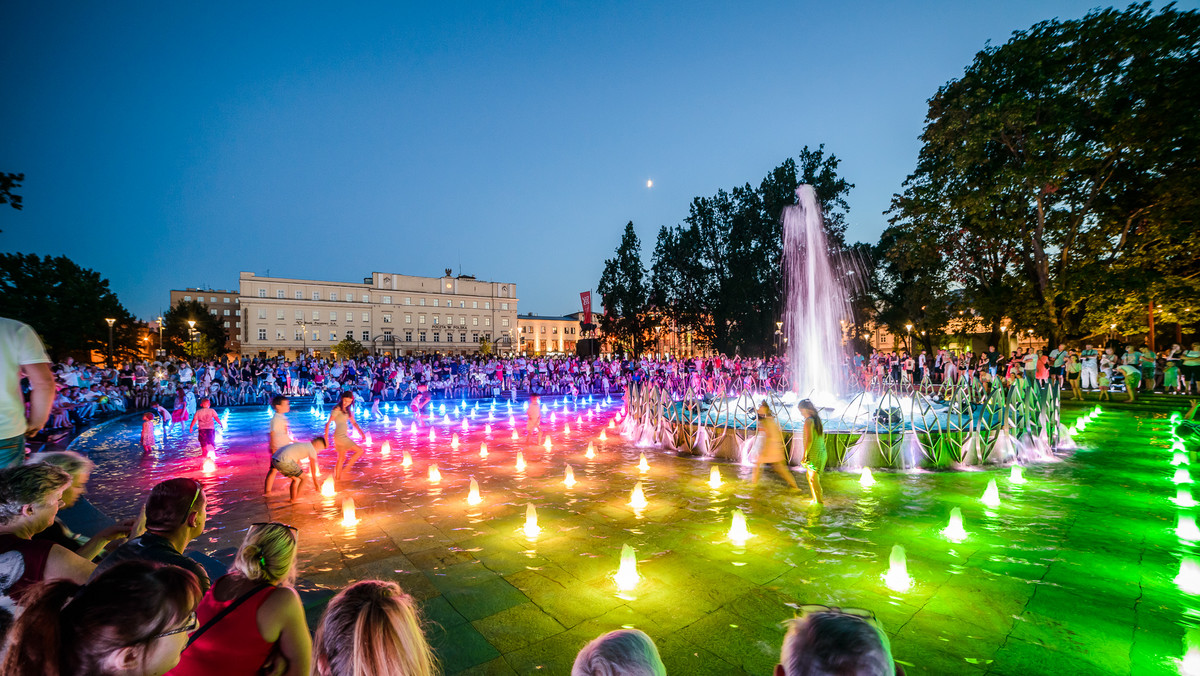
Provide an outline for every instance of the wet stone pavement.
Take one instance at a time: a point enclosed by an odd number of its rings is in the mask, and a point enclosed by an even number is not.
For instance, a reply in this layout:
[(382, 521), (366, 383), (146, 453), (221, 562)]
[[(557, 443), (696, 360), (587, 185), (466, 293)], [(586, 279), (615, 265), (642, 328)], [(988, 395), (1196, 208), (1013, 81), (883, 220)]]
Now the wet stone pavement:
[[(823, 479), (828, 505), (814, 510), (806, 493), (793, 493), (768, 470), (757, 487), (749, 485), (749, 468), (636, 448), (609, 427), (619, 404), (598, 402), (572, 410), (564, 401), (545, 398), (542, 405), (552, 441), (551, 451), (510, 438), (514, 427), (524, 434), (524, 415), (517, 405), (512, 425), (502, 402), (487, 434), (488, 399), (464, 416), (453, 409), (412, 433), (412, 416), (399, 413), (360, 420), (372, 443), (331, 497), (322, 497), (307, 482), (297, 503), (289, 504), (285, 480), (265, 499), (262, 494), (269, 415), (262, 406), (232, 410), (211, 471), (206, 471), (194, 435), (172, 433), (150, 457), (140, 454), (138, 421), (123, 418), (84, 432), (72, 445), (97, 461), (89, 498), (115, 519), (131, 518), (152, 486), (166, 477), (191, 476), (204, 483), (209, 502), (208, 530), (191, 546), (228, 563), (251, 522), (273, 520), (295, 525), (300, 531), (299, 584), (313, 627), (329, 597), (354, 580), (392, 579), (420, 602), (430, 638), (446, 674), (567, 674), (578, 648), (603, 632), (623, 627), (641, 628), (653, 638), (672, 674), (769, 674), (776, 663), (786, 621), (804, 604), (872, 609), (891, 637), (893, 652), (909, 674), (1178, 674), (1185, 628), (1196, 623), (1198, 606), (1173, 583), (1181, 556), (1193, 547), (1176, 537), (1168, 415), (1105, 410), (1076, 438), (1082, 448), (1058, 462), (1025, 468), (1026, 484), (1012, 484), (1006, 468), (961, 472), (875, 472), (876, 486), (863, 488), (856, 473), (829, 472)], [(893, 592), (882, 580), (893, 544), (905, 546), (912, 588)], [(613, 579), (625, 543), (635, 549), (641, 579), (633, 590), (620, 592)], [(325, 419), (297, 409), (288, 416), (297, 440), (320, 434)], [(961, 508), (968, 537), (956, 544), (941, 535), (953, 507)], [(732, 508), (744, 511), (752, 538), (740, 545), (728, 539)], [(990, 479), (998, 483), (1001, 504), (992, 509), (979, 502)], [(540, 533), (530, 539), (523, 530), (528, 503), (535, 505)], [(637, 511), (627, 503), (640, 480), (648, 505)], [(344, 498), (353, 497), (358, 523), (343, 525)], [(482, 502), (467, 504), (470, 478), (478, 481)], [(322, 478), (332, 475), (333, 451), (321, 453)], [(725, 482), (717, 489), (707, 485), (714, 464)], [(562, 478), (569, 462), (578, 483), (568, 489)], [(442, 479), (430, 482), (429, 468), (436, 463)], [(1084, 410), (1064, 410), (1067, 423)], [(516, 470), (518, 450), (528, 464)], [(650, 469), (637, 468), (643, 451)], [(590, 441), (597, 457), (584, 457)]]

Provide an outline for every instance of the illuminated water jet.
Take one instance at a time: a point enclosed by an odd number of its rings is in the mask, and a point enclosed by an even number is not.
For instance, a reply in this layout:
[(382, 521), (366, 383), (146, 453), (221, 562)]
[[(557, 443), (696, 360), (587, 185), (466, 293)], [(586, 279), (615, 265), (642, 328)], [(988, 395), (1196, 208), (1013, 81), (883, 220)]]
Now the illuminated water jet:
[(1188, 542), (1193, 542), (1200, 541), (1200, 531), (1197, 527), (1196, 521), (1194, 515), (1181, 513), (1178, 516), (1177, 526), (1175, 530), (1177, 537)]
[(1193, 482), (1187, 469), (1181, 467), (1174, 473), (1173, 482), (1177, 484), (1189, 484)]
[(859, 482), (861, 487), (868, 488), (875, 485), (876, 481), (869, 467), (863, 467)]
[(457, 449), (459, 446), (459, 439), (457, 433), (453, 433), (450, 445), (452, 449)]
[(482, 500), (479, 492), (479, 488), (475, 478), (471, 476), (469, 492), (467, 499), (467, 503), (470, 505), (478, 505)]
[(435, 430), (431, 428), (429, 431), (428, 438), (430, 442), (435, 442), (437, 437), (436, 430)]
[(412, 458), (408, 450), (403, 450), (403, 456), (401, 465), (406, 468), (412, 466), (413, 462)]
[(389, 457), (391, 450), (390, 441), (385, 440), (382, 445), (380, 453), (382, 457)]
[(345, 527), (354, 527), (359, 521), (356, 515), (356, 511), (354, 499), (348, 496), (343, 501), (343, 514), (342, 525)]
[(644, 473), (648, 472), (650, 468), (646, 457), (644, 453), (640, 453), (640, 457), (638, 467), (640, 473)]
[(637, 571), (636, 553), (628, 544), (623, 544), (621, 554), (619, 568), (613, 579), (618, 589), (623, 592), (632, 591), (640, 581), (640, 577)]
[(518, 440), (519, 438), (518, 432), (514, 429), (511, 434), (511, 439), (514, 440)]
[(1176, 497), (1171, 499), (1176, 505), (1183, 507), (1192, 507), (1200, 505), (1192, 496), (1189, 489), (1182, 487), (1178, 488)]
[(544, 441), (543, 446), (546, 452), (552, 452), (552, 443), (551, 439), (548, 435)]
[(215, 462), (212, 458), (206, 457), (203, 463), (203, 473), (210, 474), (216, 471), (216, 466)]
[(596, 456), (593, 443), (589, 442), (585, 453), (585, 457), (590, 460), (595, 458)]
[(523, 472), (526, 468), (526, 463), (522, 452), (518, 451), (516, 455), (515, 467), (517, 472)]
[(1172, 466), (1176, 466), (1189, 464), (1189, 459), (1185, 453), (1178, 452), (1174, 452), (1171, 463)]
[(738, 508), (732, 509), (732, 519), (728, 537), (733, 543), (739, 546), (744, 546), (745, 542), (753, 536), (748, 530), (744, 513)]
[(436, 483), (440, 482), (441, 478), (440, 472), (436, 463), (429, 465), (428, 472), (428, 480), (432, 483)]
[(951, 511), (948, 526), (940, 531), (942, 536), (951, 541), (957, 543), (961, 542), (967, 538), (968, 534), (964, 528), (961, 508), (955, 506)]
[(912, 582), (907, 570), (905, 548), (898, 544), (893, 546), (889, 558), (889, 570), (883, 577), (886, 586), (893, 591), (906, 592), (910, 590)]
[(709, 476), (708, 484), (711, 488), (716, 489), (723, 485), (718, 466), (713, 465), (710, 470), (710, 478)]
[(527, 506), (525, 523), (523, 529), (525, 536), (529, 539), (535, 539), (540, 532), (540, 528), (538, 524), (536, 509), (532, 503), (528, 503)]
[(989, 480), (989, 482), (981, 501), (984, 505), (993, 508), (997, 508), (1000, 504), (1000, 498), (997, 484), (994, 478)]
[(320, 491), (321, 495), (328, 498), (337, 495), (332, 477), (327, 477), (322, 484)]
[(488, 448), (486, 442), (482, 442), (480, 446), (479, 457), (482, 459), (486, 459), (488, 456)]
[(1009, 479), (1012, 484), (1025, 484), (1027, 481), (1023, 474), (1023, 468), (1019, 465), (1013, 465), (1010, 471), (1010, 475)]
[(642, 483), (639, 481), (635, 486), (631, 494), (629, 505), (636, 510), (640, 510), (645, 509), (648, 504), (643, 491)]
[(485, 424), (484, 431), (485, 435), (491, 435), (492, 432), (492, 428), (490, 424)]
[(1184, 556), (1181, 561), (1179, 574), (1173, 580), (1180, 590), (1188, 594), (1200, 594), (1200, 563), (1195, 558), (1188, 556)]
[(601, 430), (600, 434), (599, 435), (599, 441), (604, 442), (608, 441), (607, 440), (607, 436), (605, 430)]
[(573, 469), (570, 464), (567, 464), (565, 469), (564, 484), (569, 488), (573, 487), (577, 483), (574, 474)]
[(569, 436), (571, 433), (571, 428), (569, 423), (564, 425), (563, 434)]

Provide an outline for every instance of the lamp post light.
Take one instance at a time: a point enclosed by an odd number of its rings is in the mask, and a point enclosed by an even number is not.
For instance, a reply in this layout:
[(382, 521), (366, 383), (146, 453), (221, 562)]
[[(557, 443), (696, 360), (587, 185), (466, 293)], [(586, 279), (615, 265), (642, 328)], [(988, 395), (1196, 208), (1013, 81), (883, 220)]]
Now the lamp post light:
[(159, 316), (157, 319), (158, 324), (159, 340), (158, 350), (159, 356), (162, 356), (164, 352), (163, 343), (163, 317)]
[(195, 320), (188, 320), (187, 322), (189, 326), (189, 335), (190, 347), (189, 354), (190, 358), (194, 361), (195, 357), (195, 349), (194, 330)]
[(780, 348), (780, 339), (782, 335), (782, 322), (777, 320), (776, 324), (775, 339), (777, 356)]
[(910, 354), (912, 351), (911, 340), (911, 336), (913, 325), (910, 323), (906, 325), (907, 334), (906, 345), (906, 349)]
[(114, 318), (106, 318), (105, 320), (108, 325), (108, 340), (107, 363), (108, 368), (112, 368), (113, 364), (113, 329), (116, 319)]
[(1032, 350), (1033, 344), (1032, 333), (1033, 335), (1033, 329), (1028, 329), (1027, 334), (1029, 342), (1028, 349)]
[(305, 320), (297, 320), (295, 323), (302, 326), (302, 336), (304, 355), (305, 359), (307, 356), (307, 346), (306, 342), (307, 338), (307, 325)]

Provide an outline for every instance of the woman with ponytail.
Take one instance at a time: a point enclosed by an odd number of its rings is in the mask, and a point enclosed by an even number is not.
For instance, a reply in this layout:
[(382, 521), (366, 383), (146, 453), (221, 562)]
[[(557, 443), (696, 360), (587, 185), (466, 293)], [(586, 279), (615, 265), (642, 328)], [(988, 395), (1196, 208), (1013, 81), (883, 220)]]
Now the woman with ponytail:
[(216, 582), (202, 600), (197, 611), (198, 627), (171, 676), (254, 676), (261, 673), (291, 676), (305, 676), (309, 673), (312, 647), (304, 611), (298, 595), (293, 588), (298, 537), (294, 528), (280, 523), (256, 523), (250, 527), (233, 563), (233, 571)]
[(173, 566), (142, 560), (119, 563), (83, 586), (67, 580), (44, 582), (29, 589), (24, 612), (14, 625), (2, 673), (8, 676), (162, 676), (176, 664), (190, 632), (197, 626), (194, 610), (201, 595), (198, 583), (192, 572)]

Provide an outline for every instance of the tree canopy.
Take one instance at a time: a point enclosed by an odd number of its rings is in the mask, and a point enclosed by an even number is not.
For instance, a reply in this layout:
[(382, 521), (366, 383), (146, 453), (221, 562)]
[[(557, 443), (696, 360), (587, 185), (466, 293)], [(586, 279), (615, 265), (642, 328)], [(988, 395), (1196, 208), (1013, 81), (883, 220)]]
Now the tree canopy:
[(109, 287), (109, 282), (97, 272), (80, 266), (68, 258), (15, 253), (0, 255), (0, 315), (27, 323), (39, 333), (51, 357), (56, 360), (71, 356), (82, 360), (89, 359), (91, 350), (106, 355), (108, 342), (108, 317), (116, 320), (113, 327), (113, 348), (115, 359), (127, 359), (139, 353), (138, 336), (139, 323), (121, 304)]
[(606, 260), (597, 290), (601, 297), (604, 310), (599, 323), (605, 336), (626, 348), (636, 357), (644, 351), (648, 330), (655, 324), (650, 314), (649, 289), (646, 279), (646, 271), (641, 258), (641, 245), (633, 225), (630, 221), (625, 227), (620, 244), (616, 249), (614, 257)]
[[(172, 356), (187, 356), (200, 359), (209, 359), (226, 353), (227, 334), (218, 317), (202, 304), (194, 300), (180, 300), (177, 304), (166, 311), (163, 316), (163, 337), (164, 349)], [(194, 321), (194, 337), (188, 322), (189, 320)]]

